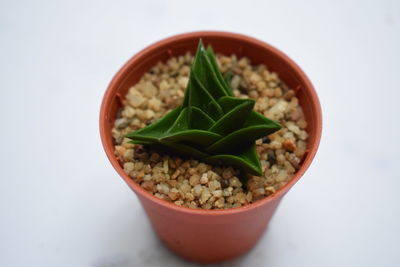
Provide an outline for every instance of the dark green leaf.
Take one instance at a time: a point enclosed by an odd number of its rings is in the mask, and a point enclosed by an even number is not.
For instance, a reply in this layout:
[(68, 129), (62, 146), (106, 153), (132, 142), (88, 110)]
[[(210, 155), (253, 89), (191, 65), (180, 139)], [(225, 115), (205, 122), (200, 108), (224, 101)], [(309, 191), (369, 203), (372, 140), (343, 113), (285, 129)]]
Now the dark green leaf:
[(137, 140), (148, 141), (155, 141), (159, 139), (160, 137), (164, 135), (175, 121), (178, 116), (179, 116), (181, 109), (180, 107), (177, 108), (167, 113), (164, 117), (149, 125), (141, 129), (134, 132), (128, 133), (125, 137)]
[(210, 61), (212, 68), (213, 72), (215, 75), (219, 83), (224, 88), (225, 94), (225, 95), (230, 96), (232, 96), (232, 92), (226, 81), (223, 77), (219, 69), (215, 56), (215, 54), (211, 46), (208, 46), (207, 50), (208, 60)]
[(191, 129), (195, 129), (208, 130), (215, 122), (209, 115), (200, 109), (196, 107), (191, 107), (190, 109), (189, 107), (190, 115), (190, 119), (189, 123)]
[(173, 133), (169, 135), (165, 136), (160, 139), (160, 142), (165, 143), (163, 142), (180, 143), (191, 144), (197, 146), (205, 147), (208, 146), (216, 141), (221, 138), (221, 136), (215, 133), (209, 132), (210, 131), (199, 130), (193, 129), (195, 130), (186, 130), (178, 132)]
[(219, 99), (219, 103), (224, 107), (226, 101), (230, 105), (231, 101), (239, 104), (238, 105), (229, 110), (225, 109), (223, 110), (227, 113), (223, 116), (208, 130), (222, 135), (225, 135), (239, 128), (241, 128), (243, 124), (252, 110), (254, 106), (254, 100), (248, 99), (241, 99), (233, 100), (229, 97)]
[(226, 83), (226, 84), (230, 85), (233, 77), (233, 75), (234, 77), (233, 72), (229, 71), (227, 71), (224, 75), (223, 77)]
[(220, 81), (217, 76), (216, 71), (213, 66), (210, 59), (208, 54), (203, 45), (200, 41), (198, 48), (193, 65), (192, 70), (204, 86), (215, 99), (217, 99), (223, 96), (229, 95), (224, 86)]
[(235, 151), (238, 147), (237, 144), (249, 145), (255, 142), (253, 141), (259, 139), (279, 130), (281, 127), (279, 124), (266, 118), (257, 112), (252, 111), (243, 125), (243, 128), (237, 130), (225, 136), (205, 149), (209, 154), (223, 153), (221, 152), (227, 153)]
[(244, 170), (250, 174), (257, 175), (262, 175), (262, 172), (260, 163), (256, 151), (254, 143), (253, 145), (247, 146), (244, 150), (237, 154), (222, 154), (210, 156), (204, 159), (208, 162), (215, 164), (224, 164), (236, 166)]

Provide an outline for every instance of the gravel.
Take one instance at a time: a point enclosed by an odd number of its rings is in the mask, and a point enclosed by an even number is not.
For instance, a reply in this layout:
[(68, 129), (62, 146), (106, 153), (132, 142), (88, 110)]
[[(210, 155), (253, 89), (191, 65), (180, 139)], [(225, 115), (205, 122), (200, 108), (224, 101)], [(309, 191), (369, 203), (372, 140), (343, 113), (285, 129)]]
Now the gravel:
[(190, 68), (193, 58), (189, 53), (182, 56), (172, 58), (165, 63), (160, 62), (141, 78), (139, 82), (130, 88), (123, 102), (123, 107), (112, 131), (115, 142), (115, 154), (123, 166), (125, 172), (144, 189), (158, 198), (189, 208), (214, 209), (224, 209), (238, 207), (249, 204), (273, 194), (290, 180), (298, 169), (306, 152), (308, 135), (306, 131), (307, 125), (295, 91), (289, 88), (281, 81), (276, 73), (269, 71), (265, 65), (252, 66), (250, 60), (244, 57), (239, 59), (234, 55), (229, 56), (217, 55), (217, 59), (222, 73), (230, 72), (234, 75), (230, 83), (235, 97), (256, 99), (255, 110), (271, 119), (279, 121), (283, 128), (277, 132), (256, 142), (257, 152), (260, 158), (264, 176), (248, 176), (247, 180), (239, 180), (239, 171), (229, 166), (213, 166), (194, 159), (190, 159), (167, 155), (138, 145), (129, 144), (129, 139), (122, 137), (127, 133), (144, 127), (181, 103), (189, 77)]

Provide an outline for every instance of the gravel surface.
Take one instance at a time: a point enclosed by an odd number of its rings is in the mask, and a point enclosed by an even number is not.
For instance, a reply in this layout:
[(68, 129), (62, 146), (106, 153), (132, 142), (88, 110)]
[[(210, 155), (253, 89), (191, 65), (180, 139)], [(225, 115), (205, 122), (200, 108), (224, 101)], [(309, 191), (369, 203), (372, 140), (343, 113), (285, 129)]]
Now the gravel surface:
[(239, 174), (238, 170), (228, 166), (213, 166), (194, 159), (182, 158), (168, 155), (136, 145), (128, 144), (129, 139), (122, 137), (127, 133), (142, 128), (157, 119), (181, 103), (189, 77), (190, 67), (193, 57), (188, 52), (186, 55), (173, 58), (165, 63), (159, 63), (143, 76), (139, 82), (130, 89), (126, 96), (112, 132), (115, 142), (115, 153), (123, 165), (124, 171), (143, 188), (157, 197), (184, 207), (208, 209), (222, 209), (238, 207), (251, 203), (272, 194), (287, 183), (298, 169), (306, 150), (308, 134), (305, 129), (307, 125), (295, 91), (290, 89), (281, 81), (276, 73), (268, 71), (265, 65), (252, 66), (248, 58), (239, 59), (234, 55), (230, 56), (216, 55), (222, 74), (229, 72), (232, 76), (231, 85), (235, 97), (246, 98), (256, 99), (255, 110), (280, 123), (284, 128), (273, 134), (256, 141), (257, 150), (261, 163), (264, 176), (248, 176), (248, 180), (238, 178)]

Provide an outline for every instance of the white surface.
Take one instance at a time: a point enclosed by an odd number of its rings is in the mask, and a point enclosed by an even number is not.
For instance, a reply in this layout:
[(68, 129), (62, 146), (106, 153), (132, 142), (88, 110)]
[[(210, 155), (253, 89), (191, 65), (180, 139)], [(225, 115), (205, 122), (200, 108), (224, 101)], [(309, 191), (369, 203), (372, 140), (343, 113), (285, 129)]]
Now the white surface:
[(0, 1), (0, 118), (2, 124), (0, 134), (0, 266), (197, 266), (182, 261), (169, 253), (156, 239), (135, 196), (111, 167), (100, 144), (98, 126), (98, 116), (101, 99), (108, 82), (127, 59), (144, 47), (162, 38), (181, 32), (207, 29), (240, 32), (267, 41), (285, 52), (297, 62), (309, 76), (318, 91), (323, 109), (324, 128), (321, 146), (313, 165), (302, 179), (287, 195), (257, 247), (244, 257), (222, 266), (400, 266), (400, 208), (399, 141), (400, 1), (227, 1)]

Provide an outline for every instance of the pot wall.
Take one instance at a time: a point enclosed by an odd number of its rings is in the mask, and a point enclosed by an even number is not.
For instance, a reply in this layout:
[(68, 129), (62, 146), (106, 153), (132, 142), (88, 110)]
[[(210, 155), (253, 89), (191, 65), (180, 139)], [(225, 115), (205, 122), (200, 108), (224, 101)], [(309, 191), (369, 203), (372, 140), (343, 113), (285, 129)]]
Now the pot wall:
[(206, 263), (211, 262), (219, 262), (225, 260), (234, 258), (243, 254), (253, 247), (260, 238), (265, 230), (281, 199), (277, 198), (268, 205), (264, 205), (254, 209), (247, 209), (245, 212), (232, 214), (225, 214), (210, 216), (205, 216), (202, 214), (189, 214), (174, 210), (168, 210), (139, 195), (140, 200), (157, 234), (167, 247), (178, 255), (189, 260)]

